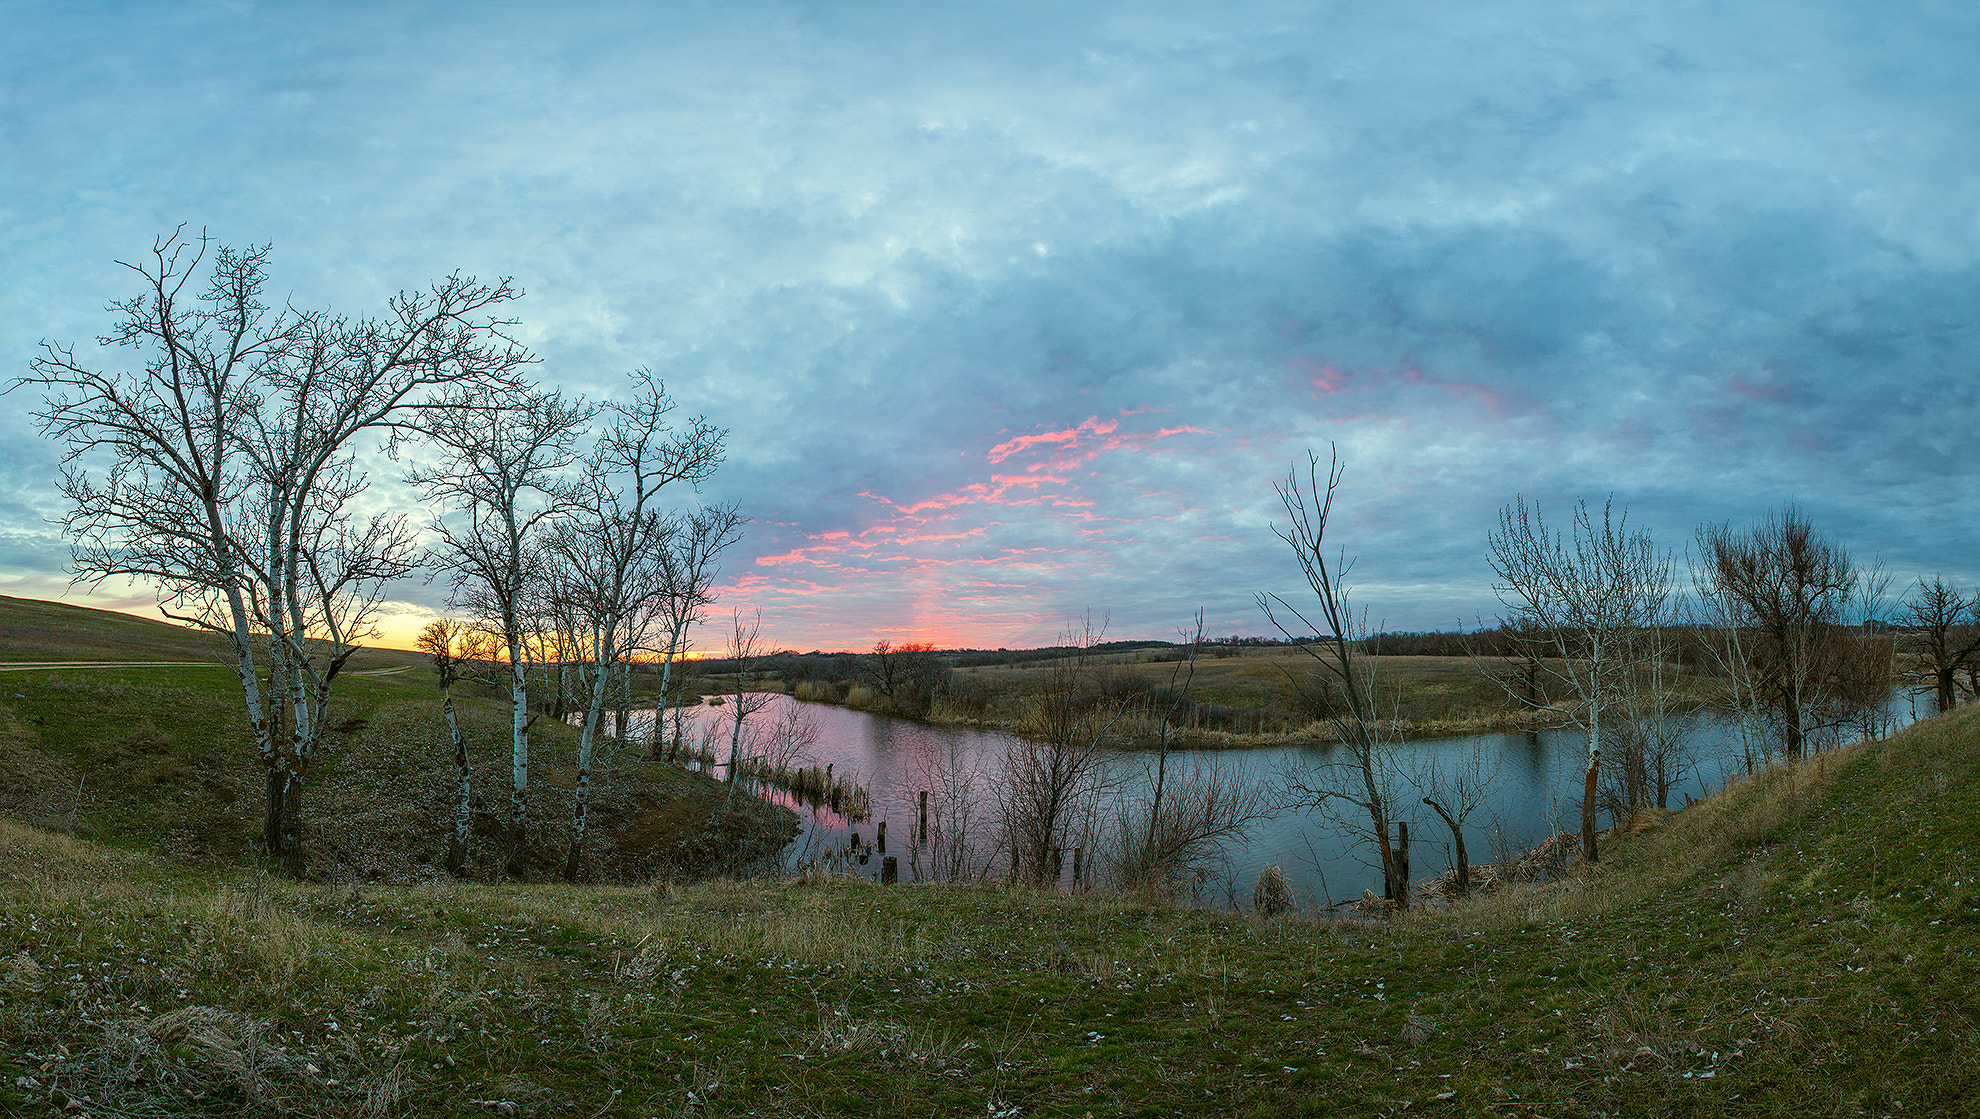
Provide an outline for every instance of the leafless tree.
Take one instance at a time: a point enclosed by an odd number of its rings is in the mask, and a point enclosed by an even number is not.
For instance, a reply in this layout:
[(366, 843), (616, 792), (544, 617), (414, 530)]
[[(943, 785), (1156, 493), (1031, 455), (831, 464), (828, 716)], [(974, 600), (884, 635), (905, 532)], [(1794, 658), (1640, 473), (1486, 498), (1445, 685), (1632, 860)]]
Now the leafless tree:
[(695, 487), (712, 475), (723, 459), (726, 433), (697, 416), (676, 428), (670, 418), (676, 404), (646, 370), (637, 371), (632, 401), (608, 405), (609, 420), (586, 464), (578, 500), (553, 534), (551, 546), (560, 575), (556, 598), (569, 619), (566, 657), (587, 687), (573, 798), (573, 837), (565, 869), (566, 880), (577, 880), (586, 828), (594, 745), (602, 718), (619, 682), (628, 679), (639, 626), (647, 605), (667, 594), (665, 556), (679, 527), (674, 514), (661, 506), (665, 489), (682, 482)]
[(1503, 772), (1498, 753), (1481, 742), (1473, 742), (1454, 757), (1440, 757), (1426, 752), (1413, 768), (1414, 783), (1423, 794), (1422, 801), (1442, 819), (1452, 834), (1451, 856), (1454, 873), (1456, 898), (1467, 896), (1471, 889), (1469, 856), (1463, 829), (1472, 817), (1488, 805), (1502, 782)]
[[(1277, 594), (1260, 592), (1255, 599), (1273, 626), (1318, 665), (1310, 703), (1329, 720), (1346, 755), (1315, 773), (1288, 773), (1285, 780), (1288, 806), (1313, 806), (1330, 814), (1345, 830), (1375, 846), (1386, 894), (1399, 905), (1407, 905), (1409, 886), (1404, 858), (1391, 842), (1392, 823), (1399, 823), (1393, 791), (1397, 777), (1391, 741), (1385, 741), (1374, 699), (1372, 666), (1361, 645), (1366, 625), (1356, 625), (1345, 580), (1353, 564), (1338, 552), (1330, 559), (1324, 537), (1344, 468), (1334, 450), (1326, 474), (1320, 473), (1317, 455), (1311, 453), (1304, 478), (1294, 467), (1275, 488), (1288, 520), (1273, 531), (1292, 551), (1316, 603), (1303, 610)], [(1317, 644), (1300, 640), (1307, 634), (1321, 637)]]
[(914, 771), (922, 784), (933, 791), (933, 806), (926, 835), (919, 838), (929, 852), (932, 870), (940, 880), (957, 881), (972, 877), (980, 865), (971, 844), (976, 841), (982, 790), (986, 780), (980, 760), (970, 752), (960, 734), (945, 734), (938, 739), (936, 748), (917, 757)]
[(1152, 791), (1124, 797), (1119, 806), (1114, 874), (1120, 886), (1155, 892), (1184, 892), (1192, 882), (1198, 884), (1221, 862), (1228, 844), (1241, 841), (1260, 822), (1273, 814), (1276, 803), (1262, 782), (1245, 776), (1237, 767), (1215, 757), (1195, 759), (1168, 776), (1167, 787), (1158, 804)]
[[(661, 756), (664, 709), (671, 689), (675, 662), (690, 649), (690, 628), (704, 619), (708, 607), (714, 600), (710, 589), (719, 571), (719, 554), (742, 537), (742, 525), (747, 521), (733, 505), (702, 506), (678, 521), (659, 556), (661, 591), (646, 602), (647, 630), (661, 637), (657, 648), (647, 649), (662, 656), (660, 691), (655, 701), (651, 757)], [(680, 731), (680, 705), (676, 702), (676, 741)]]
[(950, 675), (950, 668), (934, 651), (931, 644), (881, 640), (860, 661), (863, 679), (883, 698), (884, 713), (917, 720), (926, 716)]
[(1045, 886), (1052, 871), (1051, 851), (1070, 845), (1066, 840), (1089, 821), (1105, 782), (1105, 744), (1124, 711), (1122, 703), (1101, 693), (1094, 676), (1093, 649), (1103, 638), (1105, 625), (1087, 616), (1061, 639), (1067, 653), (1050, 661), (1042, 672), (1020, 735), (1009, 737), (992, 788), (1012, 862), (1013, 879)]
[(1742, 534), (1724, 523), (1702, 527), (1697, 535), (1706, 588), (1701, 596), (1720, 611), (1716, 623), (1739, 633), (1738, 688), (1772, 719), (1783, 753), (1799, 757), (1807, 751), (1810, 733), (1848, 717), (1836, 707), (1835, 677), (1846, 650), (1841, 640), (1851, 598), (1858, 593), (1858, 571), (1847, 551), (1821, 537), (1800, 510), (1790, 505)]
[(443, 711), (450, 738), (456, 770), (456, 792), (452, 826), (445, 866), (449, 873), (458, 877), (465, 873), (471, 821), (471, 768), (465, 737), (460, 726), (452, 697), (452, 688), (460, 676), (468, 627), (454, 619), (439, 618), (425, 626), (416, 638), (415, 649), (427, 654), (434, 664), (443, 698)]
[(758, 744), (762, 764), (771, 771), (790, 770), (801, 766), (811, 755), (820, 733), (819, 725), (796, 699), (790, 699), (780, 705), (775, 717)]
[(439, 543), (434, 561), (450, 573), (453, 605), (472, 614), (488, 632), (499, 634), (507, 660), (512, 718), (511, 787), (507, 865), (517, 873), (526, 847), (530, 726), (528, 674), (530, 637), (539, 629), (527, 616), (531, 588), (543, 575), (542, 529), (572, 506), (577, 493), (562, 473), (576, 461), (575, 444), (595, 413), (595, 408), (552, 391), (512, 395), (472, 391), (422, 415), (422, 430), (439, 450), (438, 463), (409, 470), (407, 478), (440, 507), (433, 528)]
[(1172, 772), (1173, 731), (1188, 707), (1196, 660), (1203, 643), (1203, 615), (1198, 610), (1192, 631), (1183, 631), (1185, 654), (1172, 671), (1167, 689), (1149, 695), (1147, 713), (1157, 722), (1156, 760), (1144, 791), (1124, 796), (1117, 806), (1112, 874), (1119, 885), (1153, 891), (1179, 891), (1187, 878), (1201, 879), (1220, 858), (1225, 844), (1242, 839), (1258, 821), (1269, 815), (1273, 804), (1262, 783), (1217, 760), (1196, 760), (1178, 772)]
[(119, 576), (156, 587), (166, 616), (226, 635), (266, 779), (263, 840), (289, 874), (305, 873), (301, 800), (335, 677), (359, 643), (369, 638), (383, 583), (408, 572), (414, 539), (401, 517), (360, 518), (356, 509), (367, 479), (353, 462), (361, 436), (382, 437), (441, 391), (468, 386), (514, 386), (529, 357), (492, 313), (517, 294), (506, 281), (491, 287), (461, 276), (393, 297), (381, 317), (352, 319), (263, 303), (268, 248), (236, 250), (179, 232), (155, 240), (148, 260), (126, 266), (143, 279), (144, 294), (111, 306), (117, 325), (100, 342), (143, 352), (138, 371), (106, 371), (90, 367), (69, 347), (46, 342), (23, 383), (45, 390), (40, 429), (69, 445), (63, 487), (70, 506), (64, 521), (78, 584)]
[(1193, 631), (1183, 634), (1187, 640), (1185, 657), (1170, 674), (1170, 710), (1162, 712), (1158, 732), (1158, 757), (1143, 848), (1151, 852), (1156, 849), (1156, 838), (1166, 790), (1167, 765), (1174, 725), (1183, 705), (1190, 703), (1188, 694), (1194, 678), (1197, 657), (1203, 645), (1204, 629), (1203, 611), (1199, 608), (1195, 614)]
[(767, 706), (774, 699), (771, 693), (749, 691), (748, 686), (752, 679), (752, 664), (759, 656), (760, 610), (746, 623), (739, 609), (732, 612), (731, 637), (728, 650), (736, 665), (736, 682), (732, 705), (731, 747), (725, 778), (730, 784), (730, 797), (733, 798), (740, 766), (743, 759), (741, 750), (747, 721)]
[(1694, 760), (1692, 746), (1694, 725), (1678, 701), (1673, 631), (1677, 619), (1688, 614), (1681, 600), (1652, 604), (1652, 620), (1636, 633), (1631, 658), (1636, 666), (1627, 683), (1630, 690), (1621, 718), (1612, 724), (1610, 750), (1615, 759), (1606, 796), (1617, 820), (1646, 805), (1668, 808), (1671, 791), (1690, 773)]
[(1583, 857), (1595, 861), (1598, 782), (1604, 745), (1603, 715), (1626, 701), (1641, 655), (1640, 635), (1662, 619), (1670, 588), (1672, 557), (1656, 550), (1647, 531), (1630, 531), (1626, 513), (1616, 517), (1612, 503), (1604, 505), (1602, 524), (1596, 525), (1585, 501), (1578, 501), (1567, 537), (1546, 527), (1537, 504), (1530, 507), (1523, 497), (1501, 510), (1499, 528), (1487, 538), (1499, 599), (1521, 617), (1530, 619), (1554, 641), (1553, 656), (1543, 665), (1577, 702), (1570, 715), (1588, 735), (1581, 816)]
[(1904, 602), (1905, 616), (1917, 632), (1917, 639), (1923, 653), (1924, 667), (1932, 683), (1938, 712), (1950, 711), (1959, 701), (1958, 678), (1960, 671), (1980, 658), (1980, 592), (1960, 592), (1940, 574), (1929, 579), (1918, 578)]

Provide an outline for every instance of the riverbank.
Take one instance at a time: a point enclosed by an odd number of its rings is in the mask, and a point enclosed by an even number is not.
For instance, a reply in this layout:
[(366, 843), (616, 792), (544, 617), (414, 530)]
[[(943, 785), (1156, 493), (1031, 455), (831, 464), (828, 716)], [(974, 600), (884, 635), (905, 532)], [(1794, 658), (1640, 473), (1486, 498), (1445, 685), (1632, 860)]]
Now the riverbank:
[[(116, 847), (140, 847), (195, 867), (253, 864), (259, 859), (261, 772), (236, 683), (210, 666), (120, 665), (76, 670), (36, 670), (10, 674), (0, 710), (0, 816)], [(332, 703), (332, 719), (303, 795), (304, 835), (312, 874), (330, 880), (414, 882), (441, 877), (458, 781), (437, 691), (424, 671), (343, 675)], [(693, 880), (768, 864), (798, 831), (796, 815), (681, 767), (644, 762), (636, 751), (605, 742), (593, 762), (590, 819), (582, 860), (587, 876), (599, 881)], [(464, 690), (455, 698), (473, 769), (473, 820), (467, 874), (488, 881), (505, 877), (510, 775), (509, 709), (502, 698)], [(519, 864), (528, 878), (560, 878), (570, 844), (575, 730), (541, 718), (532, 727), (527, 848)]]
[(661, 1115), (1040, 1116), (1386, 1114), (1802, 1114), (1817, 1099), (1853, 1114), (1965, 1114), (1980, 1061), (1980, 959), (1980, 719), (1969, 711), (1741, 780), (1722, 794), (1610, 842), (1600, 864), (1402, 920), (1253, 918), (1118, 897), (948, 886), (886, 888), (824, 878), (639, 888), (437, 882), (415, 885), (296, 884), (236, 868), (207, 869), (0, 822), (0, 1110), (10, 1114)]
[[(1198, 658), (1192, 673), (1174, 648), (1093, 654), (1082, 664), (1080, 687), (1088, 702), (1119, 704), (1125, 713), (1112, 725), (1115, 738), (1131, 748), (1156, 745), (1166, 723), (1170, 745), (1199, 750), (1229, 750), (1336, 741), (1338, 732), (1330, 720), (1299, 703), (1297, 689), (1318, 695), (1313, 658), (1290, 647), (1221, 647)], [(1546, 683), (1521, 680), (1520, 666), (1496, 660), (1451, 656), (1382, 656), (1369, 659), (1385, 732), (1407, 742), (1477, 734), (1538, 732), (1571, 725), (1570, 699), (1539, 691), (1539, 706), (1516, 697)], [(1064, 686), (1063, 662), (1031, 658), (1016, 664), (954, 668), (918, 709), (907, 710), (852, 674), (837, 679), (791, 678), (765, 673), (752, 677), (747, 687), (942, 726), (1027, 734), (1039, 697), (1049, 688)], [(1716, 680), (1672, 669), (1667, 676), (1680, 711), (1708, 706), (1720, 686)], [(705, 677), (700, 688), (715, 694), (734, 687), (734, 675)]]

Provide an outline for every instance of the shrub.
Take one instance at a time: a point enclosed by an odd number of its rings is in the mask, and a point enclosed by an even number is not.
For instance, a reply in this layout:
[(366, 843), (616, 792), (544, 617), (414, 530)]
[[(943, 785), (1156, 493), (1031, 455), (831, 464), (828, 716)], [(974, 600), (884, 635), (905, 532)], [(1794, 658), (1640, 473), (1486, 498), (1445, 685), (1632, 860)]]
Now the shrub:
[(1261, 871), (1254, 889), (1253, 902), (1255, 912), (1262, 918), (1274, 918), (1289, 912), (1292, 907), (1292, 896), (1284, 875), (1277, 865), (1269, 865)]

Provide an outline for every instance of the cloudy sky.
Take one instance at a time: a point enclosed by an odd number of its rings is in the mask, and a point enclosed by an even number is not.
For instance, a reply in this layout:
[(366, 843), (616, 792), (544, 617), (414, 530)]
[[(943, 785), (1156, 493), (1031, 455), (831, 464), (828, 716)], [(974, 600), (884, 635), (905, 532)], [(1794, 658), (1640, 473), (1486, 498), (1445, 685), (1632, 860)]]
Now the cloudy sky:
[[(1980, 579), (1970, 499), (1980, 380), (1980, 10), (1967, 3), (1413, 2), (725, 3), (104, 3), (12, 1), (0, 16), (0, 358), (19, 376), (42, 339), (87, 344), (109, 326), (104, 304), (136, 293), (120, 267), (182, 222), (229, 244), (272, 243), (274, 291), (300, 305), (357, 313), (456, 270), (519, 283), (521, 331), (546, 381), (605, 398), (649, 365), (683, 404), (729, 430), (730, 461), (703, 497), (741, 502), (754, 521), (722, 576), (723, 605), (759, 609), (771, 641), (795, 648), (860, 648), (881, 637), (994, 647), (1045, 644), (1088, 609), (1117, 637), (1169, 637), (1201, 606), (1214, 633), (1266, 633), (1251, 594), (1298, 586), (1290, 557), (1272, 535), (1275, 476), (1332, 442), (1348, 465), (1333, 541), (1358, 560), (1352, 581), (1372, 623), (1443, 629), (1496, 611), (1483, 545), (1500, 506), (1522, 494), (1551, 511), (1609, 495), (1674, 548), (1703, 521), (1749, 522), (1793, 500), (1836, 540), (1895, 571)], [(141, 593), (66, 591), (55, 449), (34, 433), (32, 388), (0, 403), (0, 592), (145, 609)], [(438, 583), (396, 588), (407, 623), (445, 602)]]

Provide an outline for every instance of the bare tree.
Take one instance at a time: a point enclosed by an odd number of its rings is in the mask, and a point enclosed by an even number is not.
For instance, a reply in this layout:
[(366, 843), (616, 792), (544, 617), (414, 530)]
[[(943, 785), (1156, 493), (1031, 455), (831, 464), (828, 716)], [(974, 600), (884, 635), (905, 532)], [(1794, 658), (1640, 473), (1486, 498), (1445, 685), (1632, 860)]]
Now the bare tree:
[(950, 675), (949, 666), (936, 654), (931, 644), (880, 640), (860, 662), (863, 678), (883, 699), (884, 713), (914, 719), (925, 718)]
[(512, 721), (510, 806), (507, 866), (517, 873), (526, 847), (530, 723), (527, 645), (535, 628), (527, 616), (528, 592), (542, 574), (541, 528), (564, 512), (576, 498), (571, 484), (560, 475), (576, 460), (574, 445), (596, 410), (553, 391), (511, 396), (471, 391), (423, 415), (422, 429), (440, 451), (438, 463), (410, 470), (407, 478), (440, 507), (433, 527), (439, 543), (434, 561), (450, 571), (454, 605), (471, 613), (486, 630), (500, 636), (508, 666)]
[(1656, 550), (1647, 531), (1630, 531), (1626, 513), (1618, 517), (1608, 503), (1597, 527), (1585, 501), (1578, 501), (1567, 538), (1547, 527), (1537, 505), (1529, 506), (1523, 497), (1501, 510), (1499, 528), (1487, 538), (1499, 599), (1520, 616), (1529, 619), (1555, 642), (1554, 655), (1544, 666), (1577, 702), (1570, 715), (1588, 735), (1581, 816), (1583, 856), (1591, 862), (1598, 857), (1595, 826), (1605, 711), (1626, 699), (1639, 656), (1638, 635), (1659, 621), (1669, 592), (1671, 557)]
[(1154, 892), (1185, 891), (1190, 883), (1200, 884), (1222, 860), (1227, 845), (1243, 840), (1259, 822), (1273, 814), (1275, 804), (1265, 785), (1219, 758), (1195, 759), (1168, 778), (1168, 786), (1158, 804), (1152, 791), (1123, 798), (1116, 823), (1120, 847), (1114, 858), (1116, 877), (1120, 885)]
[(681, 482), (698, 487), (723, 461), (726, 432), (695, 416), (677, 429), (669, 418), (676, 404), (646, 370), (638, 370), (632, 402), (607, 405), (611, 417), (586, 463), (580, 498), (557, 528), (551, 544), (560, 571), (558, 601), (568, 615), (569, 647), (565, 658), (587, 683), (574, 793), (572, 844), (566, 862), (565, 879), (577, 880), (586, 828), (594, 744), (603, 715), (619, 681), (629, 678), (637, 628), (648, 604), (667, 594), (665, 556), (679, 526), (669, 510), (659, 507), (664, 489)]
[(977, 839), (978, 814), (985, 777), (980, 759), (970, 753), (959, 734), (942, 734), (935, 749), (916, 758), (915, 772), (922, 782), (933, 790), (933, 809), (926, 834), (918, 837), (929, 852), (932, 871), (940, 880), (959, 881), (972, 876), (978, 865), (971, 844)]
[(1070, 630), (1061, 638), (1068, 651), (1045, 666), (1021, 733), (1008, 739), (992, 788), (1012, 862), (1012, 878), (1044, 886), (1051, 875), (1053, 850), (1068, 846), (1067, 838), (1089, 820), (1104, 782), (1104, 745), (1125, 710), (1120, 702), (1103, 694), (1094, 681), (1093, 648), (1102, 641), (1105, 626), (1086, 616), (1077, 630)]
[(1203, 643), (1203, 615), (1197, 611), (1193, 631), (1182, 631), (1186, 651), (1171, 672), (1168, 688), (1149, 695), (1147, 713), (1157, 721), (1156, 761), (1144, 791), (1124, 796), (1118, 807), (1113, 873), (1118, 884), (1153, 891), (1179, 890), (1187, 877), (1201, 880), (1220, 859), (1225, 844), (1242, 839), (1257, 822), (1270, 814), (1271, 804), (1263, 784), (1216, 760), (1198, 760), (1173, 773), (1171, 754), (1175, 728), (1189, 707), (1196, 660)]
[[(674, 662), (688, 651), (690, 627), (702, 621), (713, 598), (710, 588), (719, 570), (719, 554), (742, 537), (742, 525), (747, 522), (734, 505), (701, 507), (680, 521), (657, 558), (661, 566), (661, 592), (647, 602), (651, 629), (664, 637), (657, 651), (662, 657), (660, 691), (655, 701), (651, 756), (658, 758), (662, 751), (662, 725), (665, 706), (671, 693)], [(680, 705), (676, 701), (676, 738), (678, 742)]]
[[(1346, 830), (1374, 845), (1387, 896), (1401, 906), (1407, 904), (1409, 886), (1404, 855), (1391, 844), (1391, 823), (1398, 823), (1392, 789), (1397, 780), (1391, 743), (1384, 740), (1374, 700), (1372, 667), (1360, 643), (1366, 626), (1357, 627), (1345, 579), (1353, 564), (1339, 553), (1330, 561), (1324, 538), (1344, 468), (1334, 450), (1325, 476), (1319, 471), (1317, 455), (1309, 452), (1309, 469), (1303, 479), (1294, 467), (1275, 489), (1289, 520), (1273, 532), (1291, 549), (1316, 603), (1303, 611), (1277, 594), (1259, 593), (1255, 599), (1273, 626), (1319, 666), (1309, 703), (1329, 721), (1348, 757), (1325, 765), (1319, 773), (1286, 775), (1289, 806), (1311, 806), (1327, 812)], [(1317, 644), (1301, 640), (1310, 634), (1322, 638)], [(1317, 607), (1318, 623), (1306, 616)]]
[(1424, 804), (1432, 809), (1445, 823), (1452, 835), (1451, 853), (1454, 875), (1455, 897), (1465, 897), (1470, 891), (1470, 863), (1463, 829), (1472, 816), (1487, 806), (1501, 783), (1503, 774), (1498, 753), (1476, 740), (1453, 758), (1442, 758), (1429, 754), (1415, 767), (1414, 778)]
[(818, 724), (797, 700), (791, 699), (780, 705), (775, 717), (760, 743), (762, 764), (771, 771), (791, 770), (800, 766), (810, 757), (820, 733)]
[(1188, 693), (1194, 678), (1197, 657), (1203, 645), (1204, 629), (1203, 611), (1199, 608), (1195, 614), (1193, 632), (1183, 633), (1187, 641), (1185, 657), (1172, 672), (1169, 689), (1171, 702), (1169, 711), (1163, 712), (1158, 731), (1158, 755), (1143, 850), (1152, 852), (1156, 847), (1156, 834), (1161, 817), (1162, 803), (1166, 789), (1167, 763), (1176, 717), (1185, 705), (1190, 703)]
[(752, 665), (759, 655), (760, 609), (746, 624), (739, 609), (732, 612), (731, 637), (729, 651), (736, 663), (736, 681), (732, 704), (732, 726), (729, 759), (725, 778), (730, 784), (730, 797), (733, 798), (740, 766), (743, 759), (741, 751), (747, 720), (765, 708), (773, 698), (771, 693), (748, 691)]
[(439, 618), (425, 626), (416, 638), (415, 649), (427, 654), (434, 664), (443, 698), (443, 711), (450, 738), (456, 770), (456, 792), (452, 826), (445, 866), (449, 873), (458, 877), (465, 873), (471, 821), (471, 769), (465, 737), (460, 727), (452, 697), (452, 687), (460, 677), (467, 627), (455, 619)]
[(1759, 708), (1771, 716), (1784, 754), (1798, 757), (1806, 752), (1811, 732), (1845, 717), (1829, 701), (1837, 698), (1833, 686), (1844, 648), (1840, 639), (1851, 599), (1858, 591), (1858, 571), (1847, 551), (1821, 537), (1800, 510), (1791, 505), (1741, 534), (1725, 523), (1701, 527), (1698, 539), (1707, 590), (1703, 597), (1722, 612), (1716, 622), (1740, 633), (1739, 684)]
[(1950, 711), (1958, 702), (1958, 672), (1980, 658), (1980, 592), (1963, 593), (1954, 588), (1942, 575), (1917, 579), (1903, 604), (1906, 616), (1916, 630), (1925, 666), (1933, 687), (1938, 713)]
[(1636, 666), (1628, 681), (1627, 708), (1610, 729), (1615, 764), (1608, 768), (1612, 778), (1607, 796), (1618, 820), (1646, 804), (1668, 809), (1671, 790), (1689, 774), (1693, 763), (1693, 722), (1679, 706), (1672, 634), (1677, 619), (1689, 613), (1681, 600), (1669, 606), (1653, 602), (1650, 621), (1637, 634), (1632, 658)]
[[(386, 515), (360, 520), (355, 509), (367, 481), (352, 459), (361, 435), (385, 433), (448, 386), (512, 386), (530, 356), (503, 334), (509, 323), (490, 314), (517, 294), (506, 281), (491, 287), (457, 275), (424, 291), (400, 292), (380, 317), (352, 319), (263, 303), (268, 248), (233, 249), (177, 233), (156, 240), (148, 260), (126, 266), (143, 279), (144, 294), (111, 306), (119, 321), (101, 344), (143, 351), (142, 369), (117, 372), (90, 368), (68, 347), (46, 342), (25, 383), (45, 389), (41, 431), (68, 444), (63, 490), (71, 506), (64, 520), (78, 584), (120, 576), (156, 587), (166, 616), (226, 635), (266, 779), (263, 840), (289, 874), (305, 873), (300, 800), (335, 677), (359, 643), (370, 638), (382, 584), (410, 569), (413, 539), (402, 518)], [(204, 266), (206, 286), (190, 292)]]

